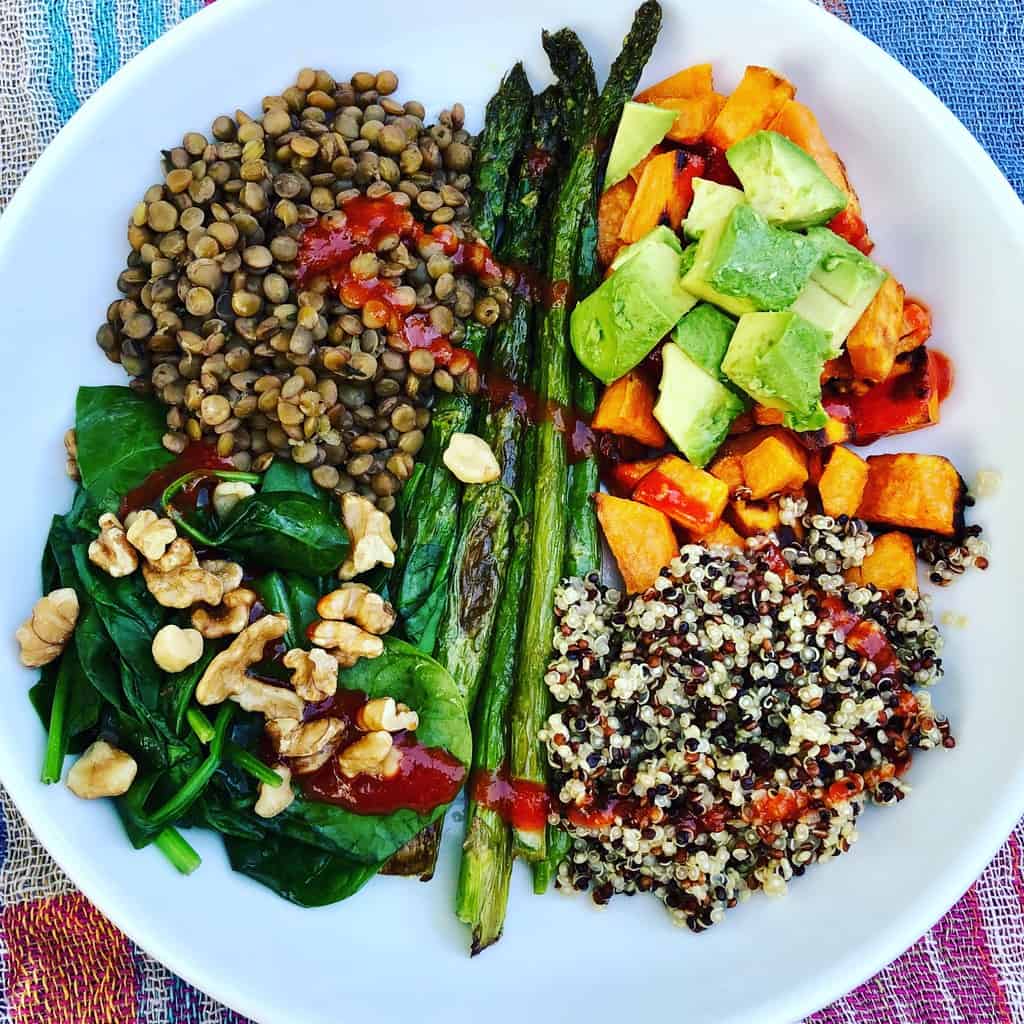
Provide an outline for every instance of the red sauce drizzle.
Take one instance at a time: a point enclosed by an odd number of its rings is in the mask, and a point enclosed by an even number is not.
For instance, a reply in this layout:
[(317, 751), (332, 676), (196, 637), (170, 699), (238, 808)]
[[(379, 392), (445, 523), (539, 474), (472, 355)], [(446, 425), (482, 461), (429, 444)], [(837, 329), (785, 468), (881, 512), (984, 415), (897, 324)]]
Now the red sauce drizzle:
[(165, 489), (176, 480), (189, 473), (198, 470), (231, 470), (235, 468), (230, 460), (220, 457), (211, 445), (200, 443), (192, 443), (171, 462), (150, 474), (140, 485), (126, 494), (122, 501), (119, 514), (122, 518), (132, 511), (155, 507)]
[(503, 766), (496, 772), (482, 769), (474, 772), (471, 783), (471, 795), (473, 800), (496, 813), (506, 822), (514, 828), (526, 831), (539, 831), (545, 827), (549, 806), (549, 798), (545, 785), (521, 779), (513, 779), (508, 776), (507, 768)]
[[(351, 779), (345, 777), (338, 768), (338, 759), (334, 756), (316, 772), (302, 780), (304, 793), (312, 799), (337, 805), (358, 814), (386, 814), (401, 809), (409, 809), (424, 814), (441, 805), (449, 802), (457, 795), (465, 776), (465, 767), (445, 750), (426, 747), (419, 742), (414, 732), (402, 732), (395, 735), (394, 745), (403, 753), (397, 775), (391, 778), (379, 778), (369, 775), (359, 775)], [(362, 692), (339, 689), (335, 696), (307, 709), (306, 720), (332, 715), (345, 721), (352, 735), (355, 714), (368, 698)]]
[(951, 359), (943, 352), (933, 349), (929, 349), (929, 356), (932, 362), (931, 371), (934, 377), (940, 403), (945, 402), (952, 392), (955, 380), (954, 368)]

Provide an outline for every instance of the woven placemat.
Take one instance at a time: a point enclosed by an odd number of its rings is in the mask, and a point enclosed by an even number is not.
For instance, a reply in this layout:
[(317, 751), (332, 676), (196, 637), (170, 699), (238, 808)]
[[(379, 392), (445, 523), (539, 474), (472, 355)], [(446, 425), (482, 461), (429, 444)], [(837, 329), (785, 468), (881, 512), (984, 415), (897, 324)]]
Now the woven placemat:
[[(245, 1024), (245, 1020), (174, 976), (128, 941), (76, 890), (35, 839), (5, 793), (0, 788), (0, 1024)], [(1019, 826), (988, 869), (959, 904), (921, 941), (867, 984), (809, 1019), (808, 1024), (1013, 1024), (1024, 1020), (1024, 826)], [(203, 0), (0, 0), (0, 210), (40, 152), (86, 97), (136, 52), (203, 5)], [(823, 0), (823, 5), (858, 28), (905, 64), (952, 108), (994, 157), (1020, 195), (1024, 191), (1024, 0)]]

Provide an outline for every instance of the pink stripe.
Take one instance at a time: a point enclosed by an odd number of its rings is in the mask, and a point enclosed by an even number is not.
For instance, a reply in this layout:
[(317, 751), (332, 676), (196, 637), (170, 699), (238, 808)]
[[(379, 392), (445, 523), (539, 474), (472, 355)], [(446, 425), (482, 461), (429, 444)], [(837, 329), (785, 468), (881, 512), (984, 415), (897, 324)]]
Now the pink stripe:
[(1024, 876), (1022, 876), (1021, 849), (1019, 840), (1015, 832), (1009, 836), (1008, 845), (1010, 853), (1012, 869), (1010, 873), (1014, 889), (1020, 903), (1024, 908)]
[(975, 940), (974, 948), (995, 1004), (1000, 1024), (1013, 1024), (1013, 1018), (1007, 1002), (999, 975), (993, 964), (986, 934), (984, 930), (980, 901), (975, 887), (972, 887), (965, 896), (960, 905), (968, 909), (970, 914), (970, 923)]

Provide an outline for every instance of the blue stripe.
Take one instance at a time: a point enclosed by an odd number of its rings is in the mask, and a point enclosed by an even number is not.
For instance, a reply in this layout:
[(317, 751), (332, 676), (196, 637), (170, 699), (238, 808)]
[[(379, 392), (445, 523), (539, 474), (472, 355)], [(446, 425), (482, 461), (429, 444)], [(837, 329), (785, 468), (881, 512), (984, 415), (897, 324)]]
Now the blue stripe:
[(166, 27), (163, 6), (160, 0), (138, 0), (138, 16), (142, 45), (147, 46), (164, 33)]
[(847, 0), (854, 26), (906, 66), (944, 102), (985, 147), (1020, 195), (1024, 197), (1024, 49), (1024, 0), (979, 3), (975, 0), (928, 0)]
[(73, 44), (68, 22), (65, 0), (46, 0), (46, 21), (50, 45), (47, 78), (49, 90), (54, 100), (59, 120), (63, 123), (70, 119), (80, 104), (74, 83), (74, 61)]
[(116, 30), (116, 18), (117, 0), (96, 0), (93, 12), (93, 37), (96, 49), (95, 64), (99, 80), (104, 82), (115, 73), (121, 63), (120, 43)]
[(204, 0), (181, 0), (181, 13), (183, 19), (193, 14), (207, 6)]

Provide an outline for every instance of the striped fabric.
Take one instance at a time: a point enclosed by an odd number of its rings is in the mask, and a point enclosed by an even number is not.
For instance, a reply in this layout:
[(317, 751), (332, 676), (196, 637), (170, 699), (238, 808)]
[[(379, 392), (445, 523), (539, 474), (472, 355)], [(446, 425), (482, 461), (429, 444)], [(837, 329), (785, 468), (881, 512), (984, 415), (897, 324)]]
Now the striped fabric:
[[(79, 894), (45, 853), (0, 788), (0, 1024), (245, 1024), (243, 1019), (186, 984), (134, 947)], [(972, 890), (929, 934), (886, 970), (844, 999), (809, 1018), (807, 1024), (1013, 1024), (1024, 1021), (1024, 827), (1022, 823)], [(86, 97), (141, 48), (203, 5), (204, 0), (0, 0), (0, 209), (6, 203), (40, 151)], [(1024, 0), (818, 0), (881, 44), (934, 89), (988, 148), (1020, 194), (1024, 188)]]

